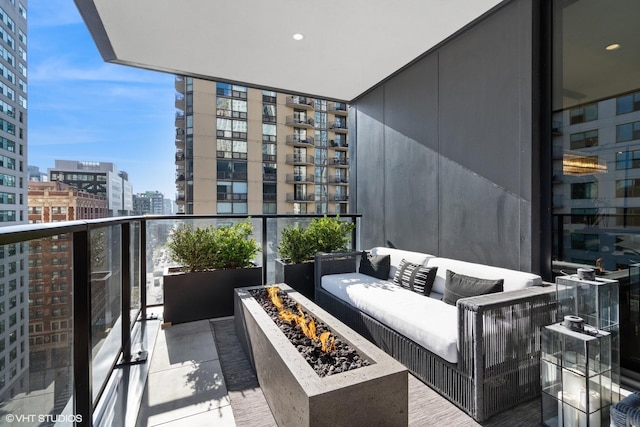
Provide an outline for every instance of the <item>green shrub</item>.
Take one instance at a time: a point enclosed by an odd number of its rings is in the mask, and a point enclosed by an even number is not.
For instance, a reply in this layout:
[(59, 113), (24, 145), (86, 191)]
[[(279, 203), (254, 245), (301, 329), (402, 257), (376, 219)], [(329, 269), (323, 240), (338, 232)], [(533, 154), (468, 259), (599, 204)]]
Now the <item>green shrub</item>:
[(339, 216), (333, 217), (327, 217), (326, 215), (322, 218), (316, 218), (312, 220), (306, 229), (300, 228), (299, 224), (286, 227), (282, 232), (278, 249), (281, 258), (292, 263), (300, 263), (312, 259), (315, 254), (319, 252), (337, 252), (347, 250), (351, 239), (351, 232), (355, 229), (355, 224), (341, 221)]
[(289, 226), (282, 230), (280, 241), (278, 248), (279, 253), (282, 259), (289, 261), (292, 263), (301, 263), (312, 258), (315, 253), (315, 244), (310, 235), (305, 229), (300, 228), (299, 224), (295, 224), (294, 226)]
[(174, 231), (168, 245), (172, 260), (182, 265), (185, 271), (199, 271), (215, 269), (230, 269), (248, 267), (252, 265), (252, 261), (260, 250), (260, 246), (254, 238), (250, 238), (253, 230), (251, 223), (247, 220), (227, 226), (194, 227), (185, 225), (181, 228)]

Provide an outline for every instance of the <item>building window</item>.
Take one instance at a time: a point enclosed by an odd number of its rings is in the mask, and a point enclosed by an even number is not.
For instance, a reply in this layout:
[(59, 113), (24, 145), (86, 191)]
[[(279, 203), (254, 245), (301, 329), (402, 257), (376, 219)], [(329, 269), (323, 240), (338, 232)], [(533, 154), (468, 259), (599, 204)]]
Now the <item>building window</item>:
[(640, 197), (640, 179), (625, 179), (621, 180), (616, 180), (616, 198), (629, 197)]
[(617, 115), (624, 114), (640, 110), (640, 92), (636, 92), (634, 93), (618, 97), (616, 100), (616, 109)]
[(588, 131), (576, 133), (570, 135), (570, 149), (579, 149), (589, 147), (598, 146), (598, 129)]
[(571, 199), (594, 199), (598, 197), (598, 182), (587, 182), (585, 183), (575, 183), (571, 184)]
[(625, 142), (640, 139), (640, 121), (635, 122), (618, 125), (616, 128), (616, 142)]
[(574, 108), (570, 110), (570, 124), (576, 124), (596, 120), (598, 119), (598, 104), (596, 103), (585, 105), (585, 106)]
[(632, 150), (634, 151), (616, 152), (616, 169), (619, 170), (631, 169), (640, 168), (640, 150)]

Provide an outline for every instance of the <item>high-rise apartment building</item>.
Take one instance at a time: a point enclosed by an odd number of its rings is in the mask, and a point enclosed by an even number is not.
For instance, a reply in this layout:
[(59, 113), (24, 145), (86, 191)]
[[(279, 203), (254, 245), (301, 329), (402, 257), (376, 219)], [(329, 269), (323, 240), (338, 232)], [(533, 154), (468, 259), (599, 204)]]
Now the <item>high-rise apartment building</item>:
[[(13, 225), (27, 222), (27, 125), (27, 0), (0, 0), (0, 226)], [(28, 371), (29, 362), (28, 335), (28, 309), (29, 301), (27, 290), (26, 248), (24, 244), (13, 244), (0, 247), (0, 399), (21, 389), (29, 381), (24, 374)]]
[(176, 80), (176, 179), (178, 208), (180, 213), (209, 214), (230, 214), (321, 213), (336, 214), (348, 212), (348, 153), (347, 104), (257, 89), (225, 83), (178, 76)]
[(49, 181), (58, 181), (66, 183), (92, 194), (105, 196), (108, 201), (109, 217), (131, 215), (133, 208), (133, 192), (132, 185), (128, 179), (128, 174), (123, 171), (117, 171), (116, 164), (109, 162), (75, 161), (68, 160), (55, 160), (55, 168), (48, 168)]
[(157, 191), (146, 191), (148, 192), (135, 194), (133, 197), (133, 215), (139, 215), (152, 214), (161, 215), (170, 212), (165, 212), (165, 200), (163, 194)]

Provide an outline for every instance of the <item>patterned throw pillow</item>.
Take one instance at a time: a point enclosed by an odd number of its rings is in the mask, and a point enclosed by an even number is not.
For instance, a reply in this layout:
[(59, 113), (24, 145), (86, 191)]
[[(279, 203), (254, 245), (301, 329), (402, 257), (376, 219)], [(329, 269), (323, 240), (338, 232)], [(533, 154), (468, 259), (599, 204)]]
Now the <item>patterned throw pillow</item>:
[(437, 267), (427, 267), (422, 265), (411, 263), (403, 259), (397, 269), (393, 282), (398, 285), (423, 295), (429, 296), (434, 282), (437, 270)]

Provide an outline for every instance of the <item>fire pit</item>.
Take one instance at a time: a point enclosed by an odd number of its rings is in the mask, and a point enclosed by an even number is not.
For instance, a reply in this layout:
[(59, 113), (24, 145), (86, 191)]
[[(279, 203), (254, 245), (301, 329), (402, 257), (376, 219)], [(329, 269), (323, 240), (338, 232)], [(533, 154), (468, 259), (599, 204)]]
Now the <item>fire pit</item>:
[(358, 354), (358, 360), (367, 361), (356, 368), (321, 377), (308, 362), (251, 294), (257, 287), (236, 289), (235, 321), (237, 333), (257, 375), (261, 388), (279, 426), (391, 425), (396, 426), (406, 425), (408, 421), (408, 373), (406, 368), (290, 287), (280, 283), (281, 290), (298, 304), (303, 312), (327, 327), (335, 340), (346, 344)]

